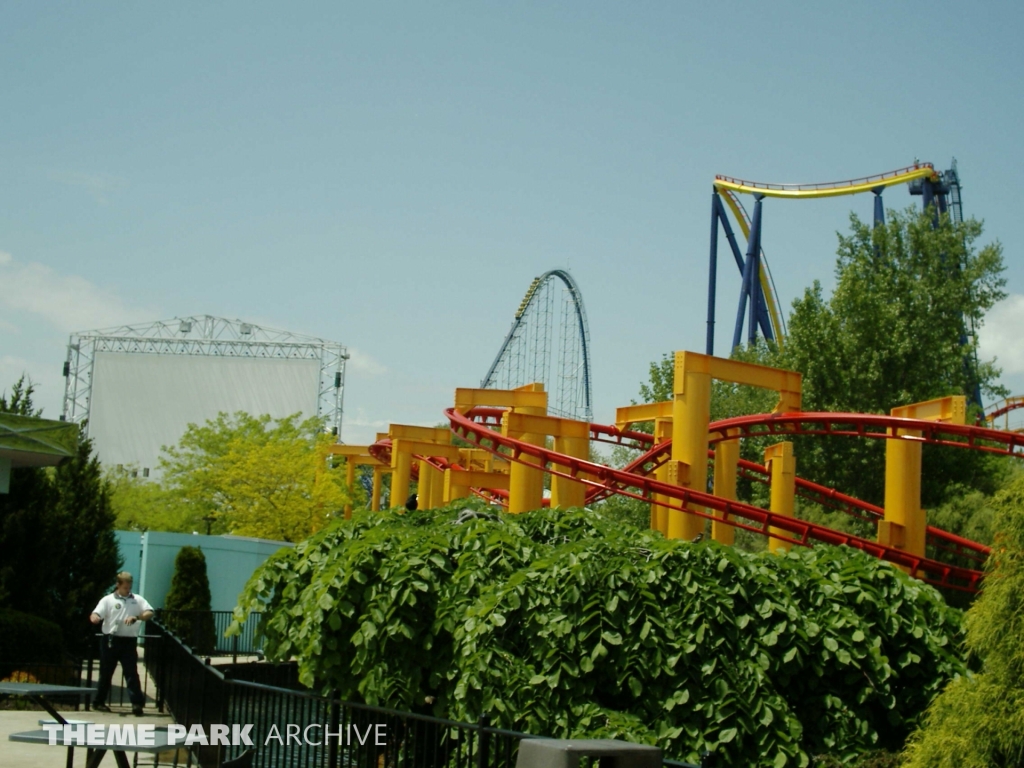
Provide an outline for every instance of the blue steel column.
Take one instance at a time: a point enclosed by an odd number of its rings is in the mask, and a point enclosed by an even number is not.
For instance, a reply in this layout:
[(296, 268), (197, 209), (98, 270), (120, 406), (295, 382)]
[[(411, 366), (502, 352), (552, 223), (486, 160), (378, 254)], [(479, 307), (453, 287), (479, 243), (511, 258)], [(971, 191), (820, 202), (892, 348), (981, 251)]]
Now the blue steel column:
[(748, 294), (749, 284), (749, 277), (752, 259), (748, 256), (744, 264), (741, 281), (741, 288), (739, 302), (734, 330), (732, 349), (733, 350), (740, 346), (742, 335), (743, 322), (744, 318)]
[(922, 199), (923, 211), (927, 213), (929, 208), (932, 207), (932, 219), (933, 227), (937, 228), (939, 223), (938, 216), (938, 207), (935, 200), (935, 186), (930, 180), (926, 179), (922, 183)]
[(711, 357), (714, 353), (714, 335), (716, 291), (718, 234), (720, 211), (720, 200), (717, 190), (713, 189), (711, 223), (708, 298), (706, 354)]
[(758, 327), (758, 316), (761, 303), (760, 262), (760, 254), (762, 206), (763, 195), (755, 195), (755, 206), (752, 219), (750, 239), (748, 243), (747, 259), (751, 266), (749, 273), (749, 292), (750, 302), (748, 320), (748, 345), (753, 346), (756, 342)]
[(874, 201), (874, 215), (873, 226), (876, 228), (885, 224), (885, 219), (883, 199), (882, 197), (883, 187), (877, 187), (872, 190), (875, 196)]

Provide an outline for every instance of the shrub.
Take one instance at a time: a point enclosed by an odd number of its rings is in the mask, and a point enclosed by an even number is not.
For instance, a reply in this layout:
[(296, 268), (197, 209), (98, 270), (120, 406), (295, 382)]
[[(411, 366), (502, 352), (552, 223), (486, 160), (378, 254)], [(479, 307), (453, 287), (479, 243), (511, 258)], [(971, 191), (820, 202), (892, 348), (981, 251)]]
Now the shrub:
[(56, 623), (30, 614), (8, 609), (0, 609), (0, 677), (6, 676), (29, 661), (56, 664), (63, 662), (65, 649), (61, 629)]
[(746, 553), (711, 542), (670, 541), (595, 512), (543, 510), (521, 515), (460, 515), (459, 507), (409, 516), (368, 513), (337, 525), (266, 561), (249, 582), (235, 616), (268, 607), (262, 626), (268, 658), (299, 658), (300, 678), (306, 685), (372, 703), (425, 711), (469, 722), (487, 714), (497, 726), (562, 738), (615, 737), (663, 746), (667, 757), (695, 761), (703, 749), (718, 751), (727, 765), (807, 766), (811, 755), (830, 754), (847, 761), (872, 750), (898, 749), (933, 696), (965, 666), (958, 654), (960, 613), (947, 607), (936, 590), (863, 553), (843, 548), (799, 549), (785, 556)]
[(165, 600), (163, 619), (165, 626), (199, 654), (211, 653), (216, 645), (216, 633), (211, 608), (211, 596), (204, 552), (198, 547), (185, 546), (180, 549), (175, 561), (175, 568), (170, 590)]

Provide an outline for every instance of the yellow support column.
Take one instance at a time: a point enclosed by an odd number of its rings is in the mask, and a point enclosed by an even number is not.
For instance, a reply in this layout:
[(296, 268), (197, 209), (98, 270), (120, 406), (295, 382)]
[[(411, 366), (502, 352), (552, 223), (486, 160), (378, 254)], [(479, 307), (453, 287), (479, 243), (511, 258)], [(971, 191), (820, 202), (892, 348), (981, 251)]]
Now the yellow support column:
[[(922, 443), (912, 440), (888, 439), (886, 443), (886, 466), (884, 508), (884, 520), (878, 524), (878, 542), (920, 557), (924, 557), (927, 522), (925, 512), (921, 507)], [(966, 398), (962, 396), (950, 396), (891, 409), (891, 416), (962, 425), (966, 422)], [(907, 437), (920, 437), (922, 432), (915, 430), (898, 430), (897, 435)]]
[(443, 471), (437, 469), (432, 466), (428, 466), (428, 472), (430, 475), (430, 491), (429, 495), (430, 501), (430, 509), (436, 509), (444, 506), (444, 475)]
[[(523, 456), (524, 461), (511, 462), (508, 512), (516, 514), (541, 508), (543, 500), (543, 469), (531, 467), (541, 463), (535, 457)], [(502, 432), (505, 435), (542, 448), (545, 444), (545, 435), (538, 433), (518, 433), (508, 430), (507, 412), (503, 420)], [(548, 408), (523, 405), (513, 406), (513, 413), (528, 415), (545, 416)], [(538, 393), (543, 393), (543, 384), (536, 383), (514, 390)]]
[(356, 468), (355, 457), (350, 456), (346, 458), (346, 481), (349, 497), (349, 503), (346, 504), (344, 510), (344, 519), (351, 519), (353, 507), (352, 500), (354, 493)]
[[(651, 528), (660, 532), (664, 535), (668, 536), (669, 507), (655, 502), (662, 501), (667, 501), (666, 497), (655, 493), (652, 497), (651, 510)], [(672, 432), (672, 420), (670, 416), (666, 418), (656, 418), (654, 424), (654, 444), (660, 444), (671, 438)], [(668, 466), (667, 461), (655, 470), (655, 479), (664, 483), (669, 483)]]
[(402, 507), (405, 503), (410, 494), (410, 489), (412, 469), (412, 459), (411, 454), (393, 449), (391, 458), (392, 472), (391, 494), (390, 503), (392, 508)]
[(470, 492), (470, 486), (459, 482), (460, 478), (461, 472), (449, 468), (444, 471), (443, 484), (443, 501), (447, 504), (454, 500), (468, 497)]
[[(794, 515), (796, 465), (792, 442), (783, 442), (768, 447), (765, 452), (765, 460), (770, 472), (770, 510), (774, 513), (791, 517)], [(784, 553), (792, 546), (785, 541), (777, 538), (769, 538), (769, 550), (774, 553)], [(791, 538), (791, 534), (773, 526), (770, 531)]]
[[(710, 420), (711, 374), (709, 356), (686, 352), (675, 352), (672, 461), (686, 465), (686, 472), (682, 473), (676, 467), (676, 477), (686, 476), (682, 485), (704, 493), (707, 489), (707, 473), (708, 427)], [(691, 540), (704, 530), (704, 519), (692, 514), (670, 510), (668, 524), (668, 538), (675, 539), (681, 538)], [(674, 468), (670, 466), (670, 477)]]
[(417, 498), (417, 508), (421, 510), (431, 509), (430, 487), (432, 478), (429, 465), (426, 461), (421, 459), (418, 463)]
[(373, 466), (373, 482), (371, 496), (371, 511), (379, 511), (380, 506), (383, 470), (383, 466)]
[[(736, 501), (737, 471), (739, 456), (739, 439), (732, 439), (718, 442), (715, 447), (715, 453), (713, 483), (713, 492), (715, 496)], [(718, 542), (730, 545), (734, 544), (735, 534), (735, 527), (716, 520), (712, 522), (712, 538)], [(723, 513), (715, 511), (715, 518), (721, 518)]]

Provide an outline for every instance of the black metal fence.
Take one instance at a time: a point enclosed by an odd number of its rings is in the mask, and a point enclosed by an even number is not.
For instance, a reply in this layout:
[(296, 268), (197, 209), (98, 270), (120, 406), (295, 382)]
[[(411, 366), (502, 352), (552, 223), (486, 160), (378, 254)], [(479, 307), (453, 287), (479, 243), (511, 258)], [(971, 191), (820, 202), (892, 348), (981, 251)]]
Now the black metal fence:
[[(13, 682), (26, 682), (94, 688), (98, 685), (100, 673), (99, 649), (98, 644), (87, 658), (67, 657), (61, 662), (49, 662), (0, 660), (0, 678)], [(119, 668), (114, 673), (107, 704), (112, 707), (126, 709), (132, 707), (130, 697)], [(91, 709), (93, 694), (89, 694), (55, 697), (54, 702), (58, 709)], [(143, 658), (138, 668), (141, 687), (148, 703), (154, 703), (154, 692), (146, 674), (146, 669)], [(10, 700), (6, 707), (31, 706), (23, 700)]]
[(198, 655), (223, 656), (262, 656), (262, 644), (258, 639), (258, 631), (263, 616), (259, 613), (251, 613), (241, 628), (240, 633), (231, 637), (226, 637), (225, 633), (233, 620), (233, 613), (229, 611), (171, 611), (160, 609), (155, 617), (168, 628)]
[[(168, 708), (177, 722), (187, 727), (200, 723), (208, 732), (210, 724), (252, 725), (249, 735), (256, 749), (254, 765), (260, 768), (514, 768), (519, 741), (527, 735), (489, 727), (486, 721), (471, 724), (342, 701), (295, 689), (298, 685), (294, 665), (241, 664), (216, 666), (194, 655), (189, 647), (154, 620), (146, 643), (148, 668), (156, 684), (159, 706)], [(198, 758), (202, 766), (214, 766), (245, 751), (245, 746), (198, 747)], [(244, 678), (273, 679), (277, 686)]]

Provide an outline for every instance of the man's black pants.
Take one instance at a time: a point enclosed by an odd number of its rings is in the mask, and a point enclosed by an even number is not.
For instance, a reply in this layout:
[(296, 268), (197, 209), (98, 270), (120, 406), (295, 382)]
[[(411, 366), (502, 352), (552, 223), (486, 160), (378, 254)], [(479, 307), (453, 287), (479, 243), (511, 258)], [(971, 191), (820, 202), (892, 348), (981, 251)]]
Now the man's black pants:
[(141, 688), (137, 667), (137, 638), (104, 635), (100, 640), (100, 669), (97, 693), (94, 700), (94, 704), (106, 704), (113, 675), (118, 663), (121, 664), (122, 672), (133, 707), (144, 707), (145, 698)]

